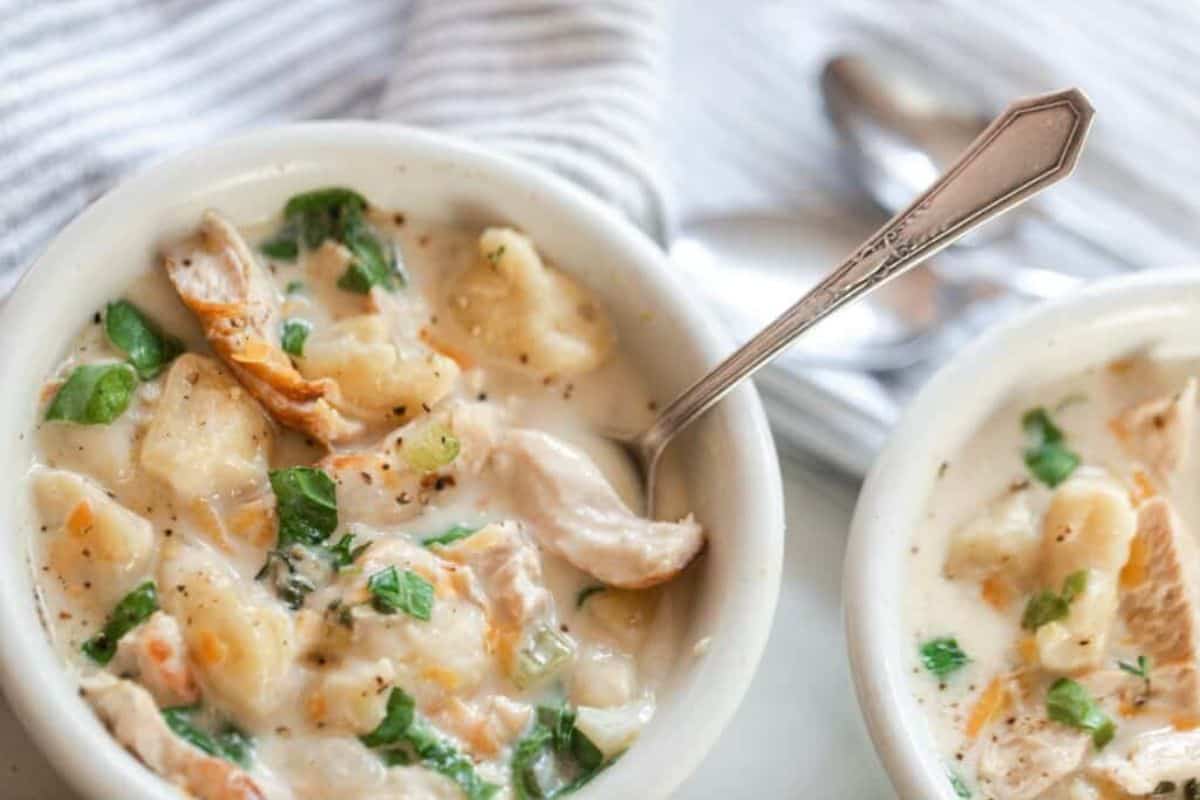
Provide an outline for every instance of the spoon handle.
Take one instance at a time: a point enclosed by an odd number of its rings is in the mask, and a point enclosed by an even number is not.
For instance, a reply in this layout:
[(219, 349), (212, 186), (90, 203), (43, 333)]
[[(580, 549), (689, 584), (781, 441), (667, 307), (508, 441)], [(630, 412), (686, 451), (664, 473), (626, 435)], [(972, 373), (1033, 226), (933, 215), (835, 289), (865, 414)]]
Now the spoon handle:
[(1013, 102), (973, 141), (949, 170), (904, 210), (891, 219), (829, 275), (768, 326), (668, 405), (651, 427), (638, 438), (643, 457), (653, 462), (669, 439), (812, 326), (837, 309), (926, 260), (962, 236), (1069, 175), (1073, 171), (1095, 112), (1085, 95), (1076, 88)]

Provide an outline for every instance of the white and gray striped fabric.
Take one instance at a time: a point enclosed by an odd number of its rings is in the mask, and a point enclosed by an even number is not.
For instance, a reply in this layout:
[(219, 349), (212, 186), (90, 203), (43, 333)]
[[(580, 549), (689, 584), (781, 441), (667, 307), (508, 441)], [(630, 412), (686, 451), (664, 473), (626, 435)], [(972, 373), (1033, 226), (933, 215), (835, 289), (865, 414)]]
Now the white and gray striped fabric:
[[(898, 42), (934, 66), (970, 83), (991, 103), (1067, 84), (1084, 86), (1098, 107), (1097, 125), (1077, 176), (1047, 197), (1045, 207), (1138, 267), (1195, 263), (1200, 243), (1200, 160), (1194, 157), (1200, 117), (1200, 6), (1168, 0), (1094, 0), (1069, 4), (1006, 0), (549, 0), (0, 0), (0, 296), (49, 237), (98, 194), (145, 161), (246, 128), (305, 118), (379, 116), (468, 135), (557, 169), (613, 203), (660, 240), (709, 218), (767, 211), (782, 215), (870, 213), (861, 194), (839, 164), (836, 138), (824, 119), (815, 79), (825, 59), (839, 48)], [(834, 438), (857, 450), (854, 465), (866, 463), (903, 398), (924, 372), (879, 376), (832, 374), (800, 363), (784, 373), (786, 393), (800, 405), (785, 413), (796, 438), (828, 451), (829, 421), (843, 408), (855, 413)], [(1027, 225), (1004, 247), (988, 248), (986, 258), (1094, 274), (1114, 267), (1047, 226)], [(948, 338), (952, 346), (973, 329), (967, 327)]]
[(19, 269), (62, 225), (122, 175), (151, 158), (214, 139), (236, 130), (297, 119), (379, 116), (471, 135), (558, 169), (619, 206), (654, 234), (662, 231), (663, 213), (652, 153), (661, 74), (661, 5), (637, 0), (578, 3), (567, 0), (354, 0), (217, 0), (81, 0), (42, 2), (0, 3), (0, 288), (8, 288)]

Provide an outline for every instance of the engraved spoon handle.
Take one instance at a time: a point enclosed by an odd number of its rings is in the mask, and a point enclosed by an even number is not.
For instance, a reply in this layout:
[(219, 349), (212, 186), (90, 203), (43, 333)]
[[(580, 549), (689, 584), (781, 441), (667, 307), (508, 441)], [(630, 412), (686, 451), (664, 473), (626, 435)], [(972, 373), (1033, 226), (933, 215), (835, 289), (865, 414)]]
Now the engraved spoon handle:
[(968, 232), (1021, 203), (1072, 173), (1095, 112), (1085, 95), (1076, 88), (1013, 102), (974, 140), (947, 172), (906, 208), (889, 221), (828, 276), (767, 327), (671, 402), (634, 444), (644, 464), (651, 466), (674, 435), (722, 398), (731, 389), (762, 366), (804, 332), (837, 309), (926, 260)]

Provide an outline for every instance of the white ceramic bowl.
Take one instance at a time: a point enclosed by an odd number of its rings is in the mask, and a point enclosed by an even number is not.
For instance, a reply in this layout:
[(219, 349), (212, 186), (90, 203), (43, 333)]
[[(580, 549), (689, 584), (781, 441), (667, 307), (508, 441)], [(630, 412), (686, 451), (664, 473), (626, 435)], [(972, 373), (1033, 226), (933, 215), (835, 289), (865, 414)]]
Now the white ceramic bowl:
[(909, 691), (911, 656), (903, 617), (907, 553), (932, 490), (939, 463), (953, 458), (957, 450), (1002, 403), (1015, 387), (1033, 385), (1077, 372), (1146, 346), (1163, 355), (1200, 355), (1200, 270), (1152, 272), (1100, 282), (1069, 298), (1042, 305), (989, 332), (963, 350), (930, 381), (909, 406), (866, 480), (857, 505), (845, 562), (844, 597), (848, 643), (859, 702), (877, 750), (901, 799), (954, 800), (943, 761), (936, 748), (924, 715)]
[[(20, 479), (30, 464), (38, 387), (64, 353), (70, 337), (105, 301), (119, 295), (136, 274), (153, 266), (158, 244), (194, 226), (202, 210), (213, 206), (244, 222), (265, 218), (298, 191), (331, 184), (354, 186), (374, 202), (419, 217), (479, 223), (511, 223), (530, 233), (544, 252), (595, 290), (613, 315), (627, 351), (653, 381), (657, 396), (668, 398), (717, 362), (728, 347), (716, 324), (670, 270), (663, 254), (646, 238), (601, 203), (554, 175), (444, 137), (395, 126), (370, 123), (316, 123), (260, 131), (172, 158), (132, 178), (93, 205), (59, 234), (0, 310), (0, 443), (0, 466), (10, 478), (0, 515), (0, 680), (8, 700), (39, 746), (82, 795), (98, 799), (151, 800), (164, 797), (164, 785), (112, 740), (80, 698), (49, 647), (35, 607), (26, 545), (34, 528), (27, 488)], [(579, 797), (665, 797), (690, 773), (710, 748), (746, 690), (766, 642), (778, 591), (783, 533), (782, 495), (777, 459), (759, 400), (748, 385), (734, 393), (681, 440), (692, 505), (710, 532), (708, 551), (699, 565), (687, 622), (687, 642), (711, 636), (711, 646), (702, 656), (685, 651), (674, 668), (657, 714), (638, 744)]]

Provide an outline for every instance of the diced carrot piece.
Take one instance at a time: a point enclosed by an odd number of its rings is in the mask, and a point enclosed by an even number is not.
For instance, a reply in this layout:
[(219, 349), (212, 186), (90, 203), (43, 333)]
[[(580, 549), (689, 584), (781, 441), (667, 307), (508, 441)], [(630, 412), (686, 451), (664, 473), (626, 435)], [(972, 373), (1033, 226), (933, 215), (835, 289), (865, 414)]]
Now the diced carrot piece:
[(1128, 440), (1129, 436), (1129, 432), (1127, 427), (1122, 420), (1114, 417), (1108, 421), (1108, 427), (1110, 431), (1119, 441), (1124, 442)]
[(1020, 656), (1025, 663), (1030, 664), (1036, 664), (1038, 657), (1038, 652), (1035, 638), (1031, 636), (1027, 636), (1018, 642), (1017, 649)]
[(1200, 716), (1192, 714), (1185, 714), (1171, 717), (1171, 725), (1178, 731), (1184, 732), (1200, 728)]
[(1136, 357), (1127, 357), (1112, 361), (1107, 366), (1108, 371), (1115, 374), (1122, 374), (1131, 370), (1137, 362)]
[(1141, 536), (1135, 536), (1131, 542), (1129, 556), (1120, 573), (1119, 580), (1120, 586), (1125, 590), (1139, 585), (1146, 579), (1148, 555), (1146, 544)]
[(161, 639), (156, 638), (152, 638), (147, 641), (146, 650), (151, 659), (158, 664), (163, 664), (172, 656), (172, 650), (169, 644)]
[(1011, 593), (1007, 581), (998, 576), (990, 576), (981, 583), (981, 598), (996, 610), (1002, 612), (1007, 609), (1011, 600)]
[(195, 654), (197, 661), (206, 666), (215, 666), (223, 662), (228, 654), (228, 647), (214, 632), (207, 630), (199, 632), (195, 649)]
[(70, 511), (66, 519), (66, 529), (71, 535), (79, 537), (85, 535), (94, 523), (94, 514), (90, 502), (86, 499), (82, 499)]
[(975, 738), (992, 719), (1002, 712), (1007, 707), (1009, 700), (1009, 694), (1005, 682), (999, 677), (995, 677), (988, 685), (973, 706), (968, 716), (966, 728), (967, 737)]
[(1132, 476), (1133, 488), (1130, 494), (1131, 501), (1134, 506), (1140, 505), (1144, 501), (1154, 497), (1158, 494), (1157, 490), (1149, 476), (1143, 471), (1139, 469), (1134, 471)]
[(327, 702), (323, 692), (317, 691), (309, 695), (306, 704), (306, 710), (309, 718), (314, 721), (319, 721), (323, 720), (327, 712)]
[(446, 668), (436, 665), (432, 665), (423, 670), (422, 676), (438, 684), (449, 691), (453, 691), (458, 688), (461, 683), (458, 674)]

